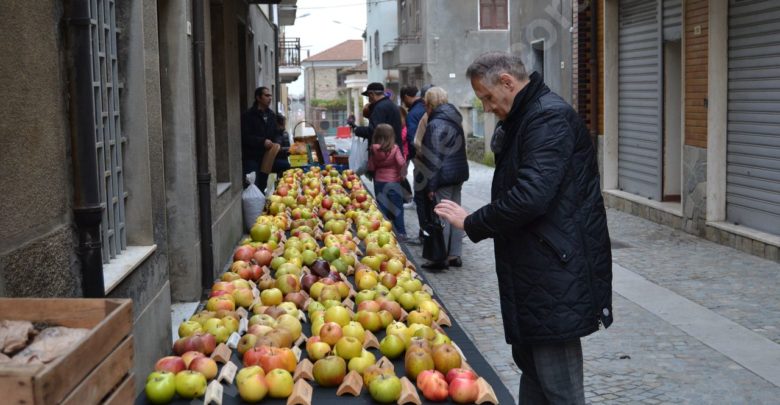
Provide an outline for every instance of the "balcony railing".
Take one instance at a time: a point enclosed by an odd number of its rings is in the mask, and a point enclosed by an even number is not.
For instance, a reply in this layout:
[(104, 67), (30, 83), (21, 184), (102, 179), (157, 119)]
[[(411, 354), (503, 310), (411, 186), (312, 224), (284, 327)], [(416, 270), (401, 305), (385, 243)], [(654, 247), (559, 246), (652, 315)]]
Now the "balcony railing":
[(278, 63), (280, 67), (300, 67), (300, 38), (287, 38), (280, 40), (279, 59)]

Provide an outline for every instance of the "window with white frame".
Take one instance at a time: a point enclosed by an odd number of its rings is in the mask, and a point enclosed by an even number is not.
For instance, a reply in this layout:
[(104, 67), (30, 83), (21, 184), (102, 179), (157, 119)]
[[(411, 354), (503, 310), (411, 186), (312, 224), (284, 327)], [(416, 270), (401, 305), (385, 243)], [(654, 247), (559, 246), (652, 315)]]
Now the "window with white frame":
[(503, 30), (508, 29), (508, 4), (507, 0), (479, 0), (479, 22), (481, 30)]

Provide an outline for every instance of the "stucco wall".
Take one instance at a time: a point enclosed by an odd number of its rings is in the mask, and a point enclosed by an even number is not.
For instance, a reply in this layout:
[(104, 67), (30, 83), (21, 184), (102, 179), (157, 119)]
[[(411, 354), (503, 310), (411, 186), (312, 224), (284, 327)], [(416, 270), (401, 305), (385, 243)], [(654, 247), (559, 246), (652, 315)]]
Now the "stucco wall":
[[(375, 82), (388, 83), (388, 77), (397, 79), (399, 73), (395, 70), (386, 70), (382, 69), (382, 64), (384, 45), (393, 41), (398, 37), (397, 2), (367, 2), (367, 12), (366, 33), (372, 40), (366, 39), (364, 47), (372, 47), (365, 52), (368, 64), (368, 83)], [(374, 45), (375, 31), (379, 32), (379, 41), (378, 45)], [(378, 49), (378, 64), (373, 50)]]
[(169, 250), (169, 268), (173, 301), (187, 301), (199, 299), (201, 291), (196, 168), (194, 122), (194, 105), (191, 38), (187, 34), (187, 22), (191, 20), (191, 7), (187, 0), (163, 0), (158, 2), (160, 65), (166, 67), (161, 73), (160, 79), (166, 190), (167, 221)]
[(444, 88), (448, 93), (449, 101), (457, 106), (471, 105), (474, 95), (470, 83), (465, 76), (466, 69), (477, 56), (488, 51), (509, 51), (509, 32), (505, 30), (480, 31), (478, 19), (478, 2), (461, 0), (431, 0), (424, 2), (421, 6), (424, 19), (423, 29), (424, 47), (424, 83), (433, 83)]
[[(572, 59), (572, 48), (570, 28), (572, 23), (572, 15), (571, 2), (557, 0), (552, 2), (543, 2), (511, 1), (510, 10), (510, 37), (512, 52), (520, 55), (529, 72), (538, 70), (533, 53), (532, 42), (543, 40), (544, 64), (544, 81), (552, 90), (571, 103)], [(511, 12), (521, 9), (523, 12)], [(563, 70), (560, 66), (563, 61)]]
[[(69, 224), (71, 220), (70, 209), (72, 178), (69, 162), (70, 133), (66, 108), (66, 82), (67, 70), (63, 69), (64, 55), (60, 50), (63, 39), (60, 30), (63, 12), (61, 2), (52, 0), (34, 2), (10, 0), (0, 2), (0, 55), (4, 55), (0, 66), (0, 190), (0, 262), (0, 295), (13, 296), (25, 295), (62, 296), (77, 294), (80, 290), (80, 283), (73, 279), (75, 262), (72, 256), (75, 242)], [(54, 282), (46, 282), (50, 277)]]

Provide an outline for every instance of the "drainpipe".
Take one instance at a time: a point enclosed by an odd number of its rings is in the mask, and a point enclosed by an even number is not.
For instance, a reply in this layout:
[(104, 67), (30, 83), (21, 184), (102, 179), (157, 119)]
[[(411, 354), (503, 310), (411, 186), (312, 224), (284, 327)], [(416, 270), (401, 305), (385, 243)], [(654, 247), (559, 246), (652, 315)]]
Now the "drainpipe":
[(592, 121), (591, 132), (597, 157), (598, 155), (598, 134), (601, 129), (598, 126), (598, 120), (599, 102), (598, 98), (599, 80), (598, 68), (602, 62), (598, 60), (598, 52), (597, 23), (598, 1), (591, 1), (590, 30), (591, 43), (592, 43), (590, 55), (591, 77), (591, 107)]
[(210, 183), (211, 177), (208, 165), (208, 148), (205, 61), (205, 24), (204, 20), (205, 14), (204, 5), (205, 1), (195, 0), (193, 4), (193, 39), (195, 115), (196, 155), (198, 199), (200, 218), (201, 282), (204, 296), (214, 282), (213, 257), (213, 251)]
[(74, 218), (79, 241), (77, 249), (77, 253), (81, 266), (81, 281), (83, 297), (100, 298), (106, 296), (103, 275), (100, 229), (103, 209), (100, 198), (98, 178), (99, 178), (96, 150), (94, 114), (93, 110), (92, 67), (89, 6), (88, 0), (72, 1), (71, 14), (69, 21), (72, 50), (70, 92), (73, 98), (70, 105), (71, 125), (71, 148), (74, 177)]
[[(275, 67), (275, 92), (274, 97), (277, 104), (281, 101), (280, 98), (280, 88), (279, 65), (280, 52), (279, 41), (279, 26), (275, 24), (273, 25), (274, 33), (274, 55), (275, 59), (274, 63)], [(288, 114), (287, 112), (284, 113)]]

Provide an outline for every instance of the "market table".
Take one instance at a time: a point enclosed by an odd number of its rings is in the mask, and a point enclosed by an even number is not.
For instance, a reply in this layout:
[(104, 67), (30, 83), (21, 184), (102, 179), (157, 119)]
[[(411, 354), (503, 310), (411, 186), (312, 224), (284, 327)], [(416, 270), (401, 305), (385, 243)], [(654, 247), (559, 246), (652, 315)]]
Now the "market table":
[[(479, 376), (485, 379), (492, 387), (500, 404), (510, 404), (515, 403), (513, 397), (492, 368), (485, 359), (447, 309), (445, 304), (437, 296), (434, 290), (433, 298), (439, 302), (452, 321), (452, 326), (442, 328), (461, 350), (467, 362)], [(350, 404), (376, 403), (369, 395), (365, 386), (359, 398), (350, 395), (336, 396), (336, 388), (326, 388), (318, 386), (315, 381), (309, 381), (313, 388), (312, 404), (323, 404), (327, 405), (341, 403), (345, 405)], [(246, 404), (239, 396), (235, 384), (228, 385), (223, 384), (224, 393), (223, 404)], [(393, 361), (396, 374), (400, 377), (405, 376), (403, 355)], [(260, 402), (264, 404), (281, 405), (286, 404), (286, 400), (267, 398)], [(187, 400), (177, 399), (172, 404), (194, 404), (203, 403), (202, 399)], [(242, 368), (241, 358), (238, 353), (234, 350), (231, 361), (237, 365), (239, 369)], [(142, 390), (134, 403), (141, 405), (149, 404)], [(303, 324), (304, 334), (309, 337), (311, 324), (308, 322)], [(379, 360), (382, 356), (378, 349), (369, 349)], [(374, 335), (380, 340), (385, 336), (385, 332), (381, 330)], [(428, 401), (420, 393), (420, 398), (423, 404), (434, 403)], [(300, 359), (307, 358), (305, 347), (301, 347), (303, 353)], [(419, 268), (407, 250), (407, 258)], [(426, 283), (424, 274), (418, 273), (421, 279)], [(436, 403), (454, 403), (449, 401)], [(350, 277), (350, 283), (355, 281)], [(203, 303), (198, 309), (202, 309)]]
[[(492, 388), (500, 404), (514, 404), (514, 399), (500, 379), (465, 333), (445, 305), (432, 290), (432, 296), (439, 304), (448, 316), (451, 322), (451, 326), (442, 326), (443, 330), (461, 351), (465, 360), (478, 376), (483, 378)], [(377, 403), (370, 396), (365, 386), (358, 397), (354, 397), (348, 394), (341, 396), (336, 395), (337, 387), (321, 387), (313, 380), (308, 382), (313, 387), (312, 404), (335, 404), (346, 400), (345, 404)], [(223, 404), (242, 404), (246, 403), (240, 398), (236, 385), (223, 383)], [(405, 377), (404, 362), (404, 355), (392, 360), (395, 373), (398, 377)], [(203, 398), (188, 400), (182, 399), (177, 396), (172, 404), (196, 404), (203, 403)], [(242, 358), (235, 349), (230, 359), (240, 370), (242, 367)], [(260, 403), (277, 404), (286, 404), (288, 399), (274, 399), (266, 396)], [(400, 244), (400, 248), (415, 268), (419, 267), (405, 245)], [(135, 402), (137, 405), (149, 404), (145, 394), (142, 389)], [(310, 322), (303, 322), (303, 333), (306, 337), (311, 335), (311, 326)], [(374, 333), (379, 342), (386, 336), (385, 330), (380, 330)], [(368, 350), (375, 355), (378, 361), (383, 357), (378, 349), (372, 348)], [(301, 360), (308, 358), (305, 348), (305, 344), (301, 344)], [(427, 285), (425, 276), (421, 271), (415, 274)], [(421, 392), (417, 390), (423, 404), (434, 402), (426, 401)], [(349, 282), (355, 285), (354, 276), (348, 276)], [(204, 308), (205, 302), (199, 305), (198, 311)], [(447, 401), (438, 403), (453, 403), (449, 397)], [(361, 250), (365, 251), (361, 242)], [(496, 335), (497, 340), (502, 338)], [(415, 380), (410, 382), (415, 385)]]

